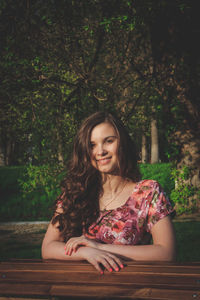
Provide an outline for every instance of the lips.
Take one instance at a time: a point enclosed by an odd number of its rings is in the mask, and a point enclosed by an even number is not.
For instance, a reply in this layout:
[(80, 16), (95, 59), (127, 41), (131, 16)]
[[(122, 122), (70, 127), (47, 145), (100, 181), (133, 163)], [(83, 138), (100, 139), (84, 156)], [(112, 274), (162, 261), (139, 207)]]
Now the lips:
[(104, 165), (110, 162), (111, 158), (112, 157), (108, 157), (106, 158), (105, 158), (97, 160), (97, 163), (100, 165)]

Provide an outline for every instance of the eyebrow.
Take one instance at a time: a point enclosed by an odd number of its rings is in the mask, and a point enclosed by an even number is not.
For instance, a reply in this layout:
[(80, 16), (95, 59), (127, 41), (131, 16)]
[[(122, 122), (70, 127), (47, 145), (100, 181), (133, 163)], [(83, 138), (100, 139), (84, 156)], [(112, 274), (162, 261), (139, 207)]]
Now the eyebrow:
[[(119, 138), (116, 136), (110, 135), (112, 136), (108, 136), (103, 139), (105, 140), (109, 138)], [(91, 140), (90, 143), (94, 143), (95, 142)]]

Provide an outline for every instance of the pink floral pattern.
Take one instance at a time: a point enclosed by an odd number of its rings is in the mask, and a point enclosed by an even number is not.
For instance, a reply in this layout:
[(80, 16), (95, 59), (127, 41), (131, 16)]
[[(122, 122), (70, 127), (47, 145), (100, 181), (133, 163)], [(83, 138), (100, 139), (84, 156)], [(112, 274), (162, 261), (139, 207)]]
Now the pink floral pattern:
[(100, 215), (96, 222), (89, 227), (89, 234), (84, 234), (88, 237), (103, 243), (131, 245), (142, 244), (147, 243), (147, 239), (150, 235), (152, 227), (161, 219), (170, 214), (174, 211), (169, 201), (158, 182), (151, 180), (141, 180), (135, 187), (133, 192), (124, 205), (113, 210), (105, 210), (100, 212)]

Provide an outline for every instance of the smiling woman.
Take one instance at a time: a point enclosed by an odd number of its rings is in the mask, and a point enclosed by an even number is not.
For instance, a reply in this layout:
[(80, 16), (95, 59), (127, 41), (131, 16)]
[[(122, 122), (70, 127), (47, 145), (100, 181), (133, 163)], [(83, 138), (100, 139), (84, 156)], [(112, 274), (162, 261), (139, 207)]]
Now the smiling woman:
[[(133, 144), (122, 122), (109, 113), (97, 112), (84, 121), (75, 139), (73, 153), (69, 166), (68, 176), (62, 184), (63, 191), (56, 201), (54, 215), (44, 238), (42, 248), (42, 255), (44, 259), (87, 260), (102, 274), (105, 267), (109, 272), (118, 271), (123, 267), (123, 260), (173, 260), (175, 256), (175, 239), (170, 214), (174, 212), (170, 203), (159, 184), (152, 180), (141, 180), (137, 165), (137, 155)], [(153, 244), (148, 244), (152, 235)]]
[(115, 172), (116, 174), (119, 170), (118, 155), (118, 139), (117, 134), (115, 130), (111, 124), (107, 123), (102, 123), (98, 125), (92, 130), (91, 137), (91, 161), (93, 166), (97, 168), (100, 172), (113, 174)]

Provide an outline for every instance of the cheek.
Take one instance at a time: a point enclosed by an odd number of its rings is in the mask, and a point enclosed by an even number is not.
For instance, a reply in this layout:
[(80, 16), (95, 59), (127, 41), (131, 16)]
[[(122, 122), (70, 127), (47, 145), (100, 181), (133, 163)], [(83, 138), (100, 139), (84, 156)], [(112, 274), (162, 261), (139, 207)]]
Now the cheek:
[(90, 159), (93, 166), (97, 164), (96, 163), (95, 155), (94, 151), (91, 151), (90, 155)]
[(94, 150), (91, 150), (90, 155), (91, 160), (95, 159), (95, 154)]
[(116, 143), (114, 146), (113, 144), (112, 151), (116, 156), (118, 156), (118, 145)]

